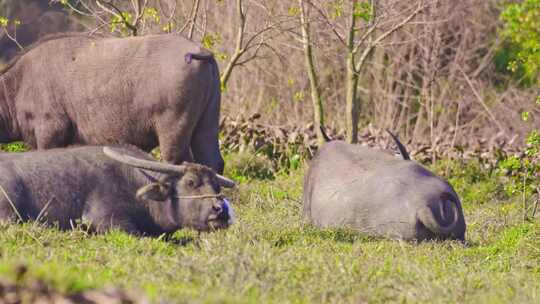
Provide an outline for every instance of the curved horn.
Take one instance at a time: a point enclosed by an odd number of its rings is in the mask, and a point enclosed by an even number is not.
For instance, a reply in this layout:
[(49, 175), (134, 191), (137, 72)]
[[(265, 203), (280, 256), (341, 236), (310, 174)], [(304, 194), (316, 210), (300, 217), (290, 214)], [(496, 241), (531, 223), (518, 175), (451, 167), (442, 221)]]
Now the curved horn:
[(410, 160), (410, 157), (408, 152), (405, 147), (394, 134), (387, 129), (386, 130), (391, 136), (395, 142), (404, 160)]
[(236, 183), (232, 180), (221, 175), (217, 174), (216, 175), (217, 179), (219, 184), (222, 186), (226, 188), (232, 188), (236, 186)]
[(138, 158), (121, 153), (114, 149), (109, 147), (103, 147), (103, 153), (112, 159), (127, 165), (138, 168), (153, 171), (165, 173), (185, 173), (186, 168), (182, 165), (175, 165), (163, 163), (155, 161), (147, 160)]

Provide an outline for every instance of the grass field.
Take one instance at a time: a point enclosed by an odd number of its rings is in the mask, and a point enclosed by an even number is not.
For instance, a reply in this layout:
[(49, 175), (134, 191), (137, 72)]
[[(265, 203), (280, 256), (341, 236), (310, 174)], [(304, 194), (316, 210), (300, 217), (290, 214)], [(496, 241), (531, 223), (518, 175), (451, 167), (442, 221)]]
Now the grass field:
[[(239, 222), (226, 231), (199, 234), (192, 231), (178, 231), (171, 240), (133, 237), (118, 231), (104, 235), (88, 235), (83, 231), (61, 232), (27, 223), (0, 227), (0, 277), (15, 280), (14, 269), (18, 264), (28, 265), (30, 276), (41, 278), (60, 291), (73, 292), (93, 287), (117, 285), (130, 289), (142, 289), (154, 300), (164, 299), (174, 303), (359, 303), (414, 302), (439, 303), (540, 303), (540, 224), (538, 219), (523, 222), (520, 197), (509, 197), (502, 189), (503, 181), (486, 172), (473, 162), (468, 164), (440, 163), (434, 170), (447, 173), (462, 199), (468, 227), (465, 245), (456, 241), (413, 243), (368, 238), (347, 230), (318, 230), (305, 223), (301, 216), (302, 169), (270, 180), (245, 180), (238, 188), (228, 193), (236, 209)], [(238, 175), (239, 169), (228, 165), (228, 175)]]

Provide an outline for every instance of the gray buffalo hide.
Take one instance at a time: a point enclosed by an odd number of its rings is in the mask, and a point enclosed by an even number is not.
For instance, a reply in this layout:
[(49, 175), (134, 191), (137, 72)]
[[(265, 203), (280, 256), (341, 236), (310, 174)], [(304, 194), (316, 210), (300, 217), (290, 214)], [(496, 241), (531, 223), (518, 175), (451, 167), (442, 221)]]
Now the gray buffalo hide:
[[(20, 50), (20, 46), (24, 48), (39, 40), (42, 37), (48, 34), (66, 32), (83, 31), (84, 27), (77, 19), (67, 13), (59, 3), (52, 3), (48, 0), (0, 0), (0, 16), (7, 17), (10, 21), (5, 31), (0, 31), (0, 60), (6, 62), (15, 56)], [(16, 42), (6, 35), (6, 30), (12, 38), (16, 38)], [(17, 20), (20, 24), (14, 25)]]
[(155, 161), (149, 155), (134, 147), (125, 147), (105, 148), (98, 146), (84, 146), (82, 147), (20, 153), (0, 153), (0, 222), (7, 222), (37, 220), (55, 225), (62, 229), (69, 229), (82, 220), (95, 231), (100, 232), (115, 228), (136, 234), (157, 235), (188, 227), (203, 231), (215, 229), (226, 228), (231, 222), (232, 210), (229, 204), (221, 195), (221, 187), (232, 187), (233, 182), (215, 173), (212, 169), (198, 164), (188, 163), (173, 165)]
[(159, 144), (162, 158), (169, 163), (178, 164), (184, 161), (192, 161), (209, 166), (221, 174), (224, 165), (219, 149), (218, 135), (220, 108), (220, 87), (218, 66), (212, 55), (197, 44), (178, 35), (159, 35), (139, 37), (98, 39), (79, 34), (61, 34), (46, 37), (10, 62), (4, 72), (0, 72), (0, 142), (23, 140), (33, 148), (46, 149), (74, 144), (132, 144), (148, 152)]
[(311, 162), (304, 181), (304, 214), (316, 227), (348, 227), (370, 235), (409, 240), (442, 239), (452, 238), (464, 239), (465, 223), (460, 201), (450, 184), (436, 176), (427, 169), (413, 161), (397, 157), (387, 152), (357, 145), (351, 145), (337, 140), (324, 144)]

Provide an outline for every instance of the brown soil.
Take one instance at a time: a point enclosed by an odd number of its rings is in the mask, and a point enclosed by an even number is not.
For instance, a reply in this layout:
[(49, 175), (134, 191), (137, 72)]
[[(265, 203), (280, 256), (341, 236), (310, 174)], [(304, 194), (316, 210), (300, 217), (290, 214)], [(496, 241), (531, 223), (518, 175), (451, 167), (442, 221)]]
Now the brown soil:
[(75, 293), (63, 293), (58, 291), (45, 281), (38, 279), (29, 277), (26, 266), (18, 266), (15, 271), (16, 272), (15, 281), (9, 281), (4, 279), (0, 279), (0, 304), (24, 304), (28, 303), (51, 304), (73, 304), (77, 303), (88, 304), (95, 304), (99, 303), (104, 304), (143, 304), (150, 303), (150, 300), (140, 292), (131, 291), (127, 291), (120, 288), (112, 287), (97, 289), (93, 289)]

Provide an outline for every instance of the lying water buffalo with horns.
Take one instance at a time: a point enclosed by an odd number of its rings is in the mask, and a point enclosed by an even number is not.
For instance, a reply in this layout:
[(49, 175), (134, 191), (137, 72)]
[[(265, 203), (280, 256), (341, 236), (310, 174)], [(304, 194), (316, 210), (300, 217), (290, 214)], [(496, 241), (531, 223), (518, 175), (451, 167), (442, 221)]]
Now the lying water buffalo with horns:
[(198, 164), (188, 163), (175, 165), (157, 162), (144, 152), (134, 147), (114, 147), (84, 146), (75, 148), (17, 153), (10, 157), (0, 157), (0, 222), (36, 220), (49, 223), (57, 223), (61, 229), (69, 229), (78, 220), (82, 220), (98, 232), (116, 228), (135, 234), (157, 235), (172, 232), (181, 228), (188, 227), (203, 231), (228, 227), (232, 220), (232, 210), (229, 204), (221, 194), (221, 187), (233, 187), (235, 182), (217, 174), (210, 168)]
[(223, 172), (224, 163), (220, 153), (218, 139), (220, 107), (220, 86), (218, 66), (212, 54), (193, 42), (177, 35), (157, 35), (140, 37), (99, 39), (80, 34), (69, 33), (46, 36), (10, 62), (0, 75), (0, 143), (23, 140), (33, 148), (45, 149), (76, 144), (100, 145), (105, 144), (132, 144), (148, 152), (159, 144), (164, 161), (176, 164), (190, 160), (209, 166), (219, 173)]
[(398, 158), (391, 153), (357, 145), (352, 145), (337, 140), (325, 143), (311, 162), (310, 167), (305, 177), (303, 202), (305, 215), (316, 227), (348, 227), (365, 233), (369, 235), (411, 240), (442, 239), (464, 239), (466, 226), (459, 198), (449, 183), (435, 175), (419, 164), (411, 160), (405, 148), (393, 134), (391, 134), (400, 149), (403, 159)]

